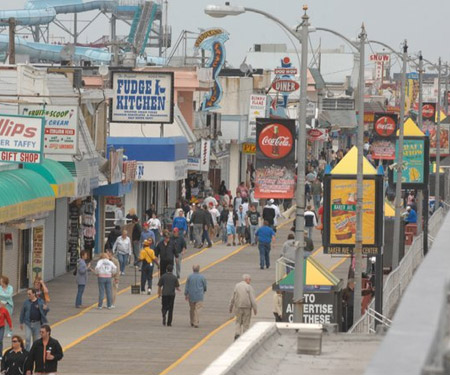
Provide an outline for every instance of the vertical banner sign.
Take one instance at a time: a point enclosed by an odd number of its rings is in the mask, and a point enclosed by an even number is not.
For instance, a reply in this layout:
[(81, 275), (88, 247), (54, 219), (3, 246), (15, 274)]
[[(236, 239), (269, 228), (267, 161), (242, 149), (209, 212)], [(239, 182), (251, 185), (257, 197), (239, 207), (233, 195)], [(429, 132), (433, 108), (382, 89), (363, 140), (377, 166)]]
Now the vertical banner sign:
[(43, 152), (46, 154), (77, 154), (78, 124), (78, 106), (51, 105), (37, 104), (19, 106), (20, 113), (29, 116), (45, 117), (44, 146)]
[[(422, 130), (425, 134), (428, 130), (429, 135), (430, 145), (430, 156), (436, 157), (437, 143), (437, 136), (436, 113), (436, 103), (431, 102), (429, 103), (423, 103), (422, 112), (422, 123), (423, 125)], [(441, 124), (440, 137), (440, 152), (441, 156), (445, 156), (450, 154), (449, 135), (449, 124)]]
[(202, 49), (210, 52), (210, 55), (206, 67), (212, 68), (212, 76), (214, 81), (214, 85), (208, 94), (207, 93), (201, 106), (201, 111), (211, 111), (220, 108), (219, 104), (224, 93), (219, 81), (219, 74), (224, 64), (226, 57), (226, 52), (224, 43), (229, 39), (229, 33), (222, 29), (218, 28), (212, 28), (214, 29), (209, 29), (201, 33), (196, 40), (194, 46), (194, 50)]
[(110, 122), (135, 123), (173, 123), (174, 97), (174, 73), (157, 71), (151, 72), (136, 72), (132, 71), (126, 72), (112, 72), (112, 86), (113, 90), (112, 103), (110, 107)]
[[(325, 190), (324, 199), (324, 207), (325, 211), (324, 222), (324, 252), (330, 254), (348, 254), (352, 253), (355, 245), (356, 235), (356, 202), (357, 182), (355, 176), (343, 176), (337, 177), (330, 175), (326, 175), (324, 181), (324, 186)], [(383, 215), (382, 176), (372, 176), (363, 179), (363, 213), (362, 218), (363, 250), (363, 254), (378, 254), (381, 244), (380, 227)]]
[(290, 199), (294, 197), (295, 183), (295, 120), (285, 119), (279, 119), (277, 120), (256, 118), (256, 165), (255, 198), (285, 198)]
[(207, 172), (209, 171), (210, 159), (210, 154), (211, 150), (210, 145), (210, 140), (202, 139), (201, 142), (201, 148), (200, 167), (200, 171)]
[(398, 119), (398, 115), (391, 113), (374, 113), (374, 124), (373, 128), (374, 138), (372, 145), (372, 155), (373, 159), (394, 160), (395, 158), (395, 141)]
[(111, 184), (115, 183), (122, 182), (123, 164), (123, 149), (118, 149), (120, 150), (111, 150), (109, 154), (110, 170), (110, 182)]
[(0, 162), (23, 163), (27, 163), (34, 164), (42, 162), (43, 137), (44, 131), (44, 119), (41, 117), (19, 116), (13, 115), (4, 115), (0, 114)]
[[(428, 145), (428, 141), (427, 137), (405, 137), (403, 148), (403, 158), (402, 181), (402, 187), (406, 189), (414, 189), (412, 188), (420, 189), (424, 187), (428, 184), (429, 161)], [(390, 177), (393, 183), (397, 184), (397, 171), (393, 170)], [(396, 146), (396, 155), (399, 155), (398, 146), (398, 140)], [(396, 164), (398, 159), (397, 157), (396, 157)]]
[(43, 275), (44, 258), (43, 245), (43, 227), (34, 227), (33, 230), (33, 239), (32, 262), (32, 270), (33, 274), (30, 276), (34, 280), (38, 276), (42, 277)]
[(256, 138), (256, 118), (260, 118), (265, 117), (266, 113), (267, 97), (266, 95), (259, 95), (252, 94), (250, 97), (250, 101), (248, 119), (248, 132), (247, 134), (248, 138)]

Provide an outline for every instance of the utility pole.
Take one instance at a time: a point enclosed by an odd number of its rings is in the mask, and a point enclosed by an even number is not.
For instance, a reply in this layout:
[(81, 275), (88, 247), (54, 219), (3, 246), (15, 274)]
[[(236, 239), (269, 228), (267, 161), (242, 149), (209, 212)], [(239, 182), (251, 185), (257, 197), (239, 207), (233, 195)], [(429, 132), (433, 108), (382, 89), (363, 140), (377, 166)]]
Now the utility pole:
[[(418, 125), (421, 130), (423, 130), (422, 117), (423, 95), (423, 60), (421, 50), (419, 53), (419, 65), (418, 69), (419, 77), (419, 88), (418, 101), (419, 99), (418, 108)], [(423, 199), (424, 197), (423, 190), (418, 190), (417, 194), (418, 194), (417, 214), (418, 218), (417, 225), (418, 234), (422, 233), (423, 227), (422, 221), (423, 215)]]
[(405, 91), (406, 81), (407, 53), (408, 47), (406, 39), (403, 46), (403, 65), (402, 69), (401, 92), (400, 111), (399, 128), (398, 151), (398, 164), (396, 167), (397, 174), (396, 183), (395, 208), (394, 234), (393, 245), (393, 249), (392, 268), (396, 269), (399, 263), (400, 240), (401, 220), (401, 210), (403, 205), (402, 196), (402, 180), (403, 158), (403, 149), (404, 127), (405, 105)]
[(446, 69), (445, 86), (445, 94), (444, 103), (445, 115), (448, 116), (448, 85), (449, 71), (449, 67), (447, 62), (446, 65)]
[(365, 83), (364, 79), (365, 63), (365, 54), (366, 32), (363, 24), (361, 29), (359, 47), (359, 54), (360, 59), (359, 63), (358, 112), (358, 121), (357, 144), (358, 151), (357, 166), (357, 193), (356, 216), (356, 235), (354, 252), (355, 260), (355, 278), (353, 316), (355, 322), (359, 320), (361, 315), (362, 267), (363, 229), (362, 225), (363, 207), (363, 180), (364, 176), (363, 167), (364, 153), (363, 155), (364, 135), (364, 99)]
[(301, 38), (301, 56), (300, 79), (300, 93), (298, 119), (297, 158), (297, 178), (296, 201), (296, 216), (295, 239), (297, 243), (297, 247), (295, 255), (295, 265), (294, 296), (293, 300), (294, 306), (294, 322), (299, 323), (303, 323), (303, 305), (304, 277), (303, 272), (304, 258), (304, 221), (305, 199), (305, 185), (306, 149), (306, 121), (307, 99), (307, 78), (309, 18), (306, 12), (308, 6), (303, 6), (304, 13), (302, 17)]
[(435, 184), (435, 204), (434, 209), (435, 211), (439, 208), (440, 204), (440, 141), (441, 119), (440, 113), (441, 111), (441, 83), (442, 77), (441, 73), (442, 67), (441, 59), (439, 56), (438, 65), (438, 93), (436, 107), (437, 116), (436, 139), (436, 161)]
[(8, 50), (9, 58), (9, 64), (14, 65), (15, 63), (15, 27), (16, 23), (15, 18), (9, 18), (8, 23), (9, 21), (9, 52)]

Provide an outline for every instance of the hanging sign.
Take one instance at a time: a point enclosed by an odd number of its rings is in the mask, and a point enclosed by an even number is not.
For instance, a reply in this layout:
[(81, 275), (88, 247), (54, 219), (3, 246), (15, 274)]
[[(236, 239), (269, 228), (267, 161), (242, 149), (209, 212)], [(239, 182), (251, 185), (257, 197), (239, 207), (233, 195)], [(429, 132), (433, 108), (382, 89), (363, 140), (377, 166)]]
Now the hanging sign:
[(130, 71), (126, 72), (118, 71), (116, 72), (112, 71), (112, 83), (113, 89), (112, 104), (110, 107), (110, 122), (139, 123), (173, 123), (174, 101), (174, 73), (157, 71), (149, 72), (140, 72)]
[(308, 129), (307, 132), (307, 139), (311, 141), (324, 141), (328, 140), (328, 130), (326, 129)]
[(243, 143), (242, 146), (242, 151), (244, 154), (255, 155), (256, 153), (256, 144), (252, 143)]
[(263, 119), (257, 118), (256, 152), (255, 198), (293, 198), (295, 186), (295, 120), (285, 119), (274, 120), (272, 119)]
[(394, 160), (395, 156), (395, 141), (398, 119), (398, 115), (394, 113), (375, 113), (374, 118), (373, 127), (374, 139), (372, 143), (372, 155), (373, 159)]
[(78, 123), (78, 106), (51, 105), (36, 104), (20, 106), (19, 110), (21, 114), (29, 116), (35, 116), (44, 117), (45, 121), (44, 140), (44, 145), (43, 152), (46, 154), (67, 154), (72, 155), (77, 153)]
[(34, 164), (41, 163), (42, 159), (44, 124), (44, 118), (40, 117), (5, 115), (0, 114), (0, 162), (21, 163), (27, 163)]
[(210, 161), (211, 146), (211, 142), (210, 140), (202, 139), (201, 142), (201, 148), (200, 167), (200, 171), (207, 172), (209, 171)]
[(247, 133), (248, 138), (256, 138), (256, 118), (260, 118), (265, 117), (266, 113), (267, 99), (267, 95), (261, 95), (251, 94), (250, 97), (249, 111), (248, 120), (248, 135)]
[(219, 81), (219, 74), (225, 62), (226, 56), (226, 51), (224, 43), (229, 39), (229, 33), (222, 29), (216, 28), (212, 29), (209, 29), (201, 33), (196, 40), (194, 46), (194, 50), (202, 49), (211, 53), (205, 67), (212, 68), (212, 76), (214, 81), (214, 85), (208, 94), (206, 94), (201, 107), (201, 111), (212, 111), (220, 108), (219, 104), (223, 94), (223, 89)]
[[(404, 137), (403, 152), (402, 184), (402, 188), (407, 189), (422, 189), (428, 185), (429, 165), (429, 144), (428, 137), (414, 137), (410, 136), (408, 137)], [(389, 177), (392, 184), (397, 184), (397, 170), (394, 169), (390, 171)], [(396, 143), (396, 154), (395, 163), (398, 163), (398, 140)]]

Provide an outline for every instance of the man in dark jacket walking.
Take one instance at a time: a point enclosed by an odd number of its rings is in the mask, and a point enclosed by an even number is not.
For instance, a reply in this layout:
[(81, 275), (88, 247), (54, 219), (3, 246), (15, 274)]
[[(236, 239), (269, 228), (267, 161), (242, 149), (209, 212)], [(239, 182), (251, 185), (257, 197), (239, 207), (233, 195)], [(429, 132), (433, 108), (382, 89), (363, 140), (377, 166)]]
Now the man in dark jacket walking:
[(210, 239), (209, 233), (209, 229), (214, 227), (213, 219), (211, 214), (208, 210), (206, 205), (203, 205), (204, 217), (205, 218), (203, 230), (202, 239), (202, 244), (206, 242), (207, 242), (208, 246), (208, 247), (212, 247), (212, 243)]
[(108, 235), (107, 240), (105, 244), (105, 250), (110, 249), (112, 249), (117, 238), (121, 236), (122, 235), (122, 231), (120, 227), (121, 226), (116, 225), (115, 228), (112, 229)]
[(192, 215), (190, 223), (193, 224), (194, 236), (195, 243), (194, 244), (195, 247), (200, 248), (201, 246), (202, 235), (204, 227), (206, 223), (206, 213), (205, 211), (201, 209), (201, 207), (196, 206)]
[(174, 302), (176, 293), (175, 290), (180, 291), (180, 285), (178, 280), (175, 275), (172, 274), (173, 269), (173, 265), (169, 264), (166, 270), (167, 272), (159, 278), (158, 287), (158, 297), (161, 298), (162, 296), (162, 315), (163, 325), (166, 326), (166, 316), (168, 313), (167, 322), (167, 327), (172, 325)]
[(223, 244), (226, 244), (227, 242), (228, 237), (227, 232), (227, 223), (229, 215), (229, 212), (228, 207), (225, 202), (223, 205), (223, 208), (220, 214), (219, 220), (219, 224), (221, 228), (222, 232), (222, 240)]
[(174, 257), (178, 258), (178, 254), (176, 254), (176, 244), (174, 240), (170, 238), (170, 233), (168, 230), (164, 230), (163, 235), (163, 240), (159, 242), (155, 249), (155, 255), (160, 258), (159, 264), (160, 262), (160, 277), (162, 277), (166, 272), (167, 267), (170, 265), (173, 271)]
[(132, 239), (132, 247), (134, 258), (134, 267), (138, 267), (140, 263), (139, 257), (140, 253), (140, 243), (142, 228), (136, 215), (134, 215), (132, 219), (134, 225), (133, 228), (131, 241)]
[(62, 347), (58, 341), (50, 336), (51, 332), (51, 329), (49, 325), (45, 324), (40, 329), (41, 338), (35, 341), (31, 349), (25, 366), (27, 375), (31, 375), (32, 373), (39, 374), (56, 374), (58, 361), (60, 361), (63, 357)]

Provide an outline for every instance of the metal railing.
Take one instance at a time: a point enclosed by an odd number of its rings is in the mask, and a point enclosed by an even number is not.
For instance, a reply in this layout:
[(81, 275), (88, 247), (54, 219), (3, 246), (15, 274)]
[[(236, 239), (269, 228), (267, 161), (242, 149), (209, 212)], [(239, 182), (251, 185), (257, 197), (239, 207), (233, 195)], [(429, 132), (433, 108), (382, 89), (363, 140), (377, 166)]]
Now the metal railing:
[(276, 274), (276, 279), (275, 281), (276, 283), (283, 279), (285, 276), (295, 268), (290, 260), (284, 257), (280, 257), (276, 262), (275, 270)]
[[(383, 293), (383, 313), (387, 318), (391, 318), (394, 314), (397, 306), (415, 271), (422, 261), (423, 257), (423, 233), (414, 238), (413, 242), (407, 251), (397, 268), (391, 272), (384, 282)], [(375, 299), (373, 299), (369, 305), (365, 313), (351, 328), (347, 333), (374, 333), (376, 317), (369, 311), (374, 311)], [(433, 239), (439, 230), (447, 210), (446, 208), (441, 207), (430, 217), (428, 230), (429, 232), (429, 238)]]

